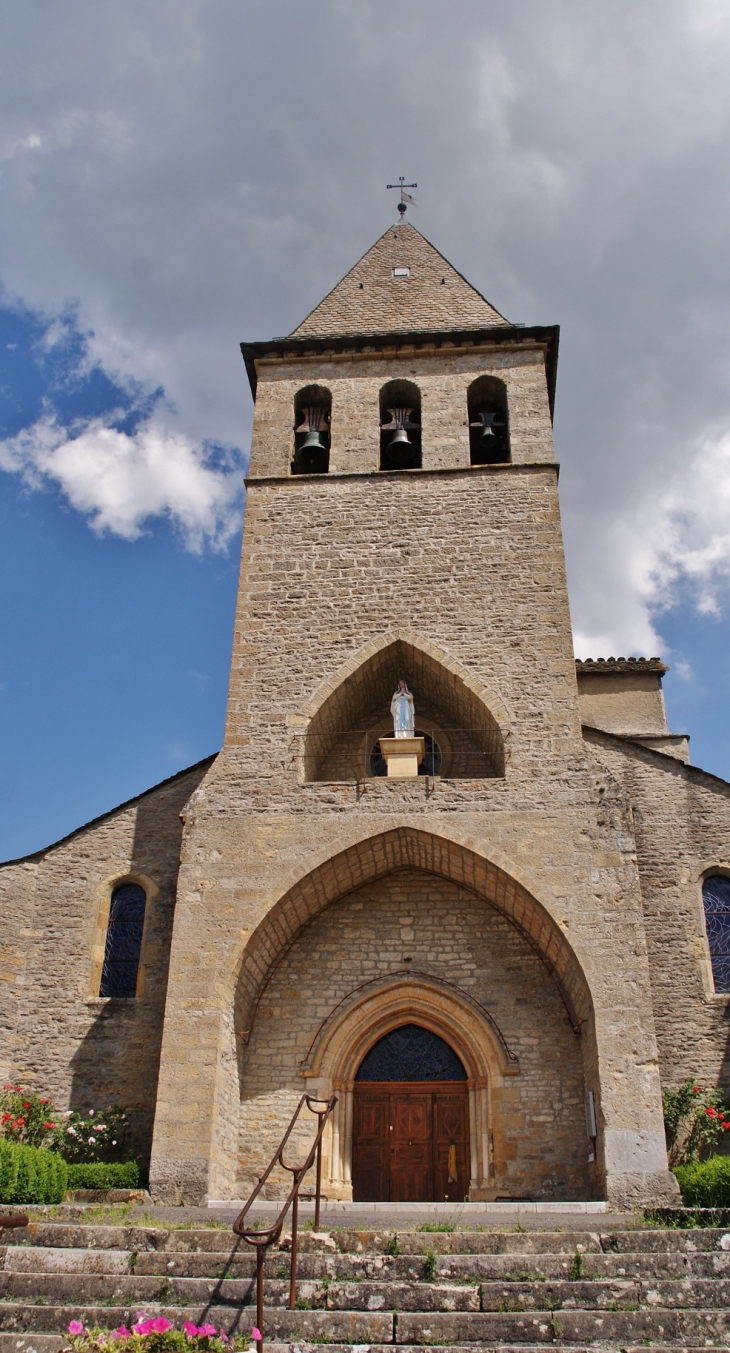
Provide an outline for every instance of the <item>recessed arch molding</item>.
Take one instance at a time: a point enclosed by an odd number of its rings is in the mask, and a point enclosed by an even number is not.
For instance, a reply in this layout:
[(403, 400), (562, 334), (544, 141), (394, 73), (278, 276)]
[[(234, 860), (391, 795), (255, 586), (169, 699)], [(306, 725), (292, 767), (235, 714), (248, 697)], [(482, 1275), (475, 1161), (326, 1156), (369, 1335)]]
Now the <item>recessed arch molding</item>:
[(503, 700), (450, 654), (409, 632), (385, 635), (362, 648), (323, 684), (301, 711), (302, 728), (299, 756), (300, 776), (305, 781), (358, 778), (367, 773), (367, 750), (363, 742), (370, 724), (389, 707), (392, 693), (401, 677), (407, 681), (416, 698), (416, 721), (445, 729), (450, 742), (464, 743), (459, 769), (453, 771), (458, 778), (490, 778), (504, 775), (512, 721)]
[(239, 1050), (244, 1051), (242, 1035), (250, 1031), (253, 1013), (262, 992), (285, 955), (307, 927), (331, 903), (392, 872), (409, 867), (433, 873), (466, 888), (493, 907), (515, 926), (552, 975), (575, 1033), (592, 1020), (592, 1002), (583, 970), (565, 934), (542, 904), (521, 883), (493, 861), (462, 842), (412, 826), (401, 826), (362, 839), (326, 860), (291, 885), (259, 923), (249, 939), (240, 960), (235, 1002), (235, 1023)]

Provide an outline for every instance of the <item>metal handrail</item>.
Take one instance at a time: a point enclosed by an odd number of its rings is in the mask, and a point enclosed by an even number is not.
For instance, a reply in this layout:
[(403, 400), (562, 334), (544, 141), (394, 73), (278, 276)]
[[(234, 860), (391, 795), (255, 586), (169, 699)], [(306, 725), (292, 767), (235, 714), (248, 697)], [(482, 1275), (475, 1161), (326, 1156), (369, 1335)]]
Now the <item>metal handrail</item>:
[[(333, 1095), (327, 1102), (305, 1093), (300, 1100), (284, 1135), (272, 1159), (233, 1224), (233, 1232), (247, 1243), (256, 1247), (257, 1255), (256, 1281), (257, 1291), (257, 1327), (260, 1337), (256, 1342), (259, 1353), (263, 1353), (264, 1267), (266, 1249), (279, 1240), (288, 1210), (292, 1209), (292, 1231), (290, 1277), (289, 1308), (294, 1310), (296, 1299), (296, 1277), (298, 1245), (298, 1206), (302, 1181), (316, 1159), (315, 1217), (314, 1222), (315, 1231), (319, 1229), (320, 1217), (322, 1157), (322, 1145), (324, 1129), (337, 1103), (337, 1097)], [(277, 1164), (293, 1175), (292, 1187), (280, 1211), (271, 1226), (261, 1231), (245, 1224), (246, 1215)], [(290, 1165), (284, 1159), (284, 1151), (304, 1106), (318, 1117), (318, 1130), (306, 1159), (302, 1165)]]

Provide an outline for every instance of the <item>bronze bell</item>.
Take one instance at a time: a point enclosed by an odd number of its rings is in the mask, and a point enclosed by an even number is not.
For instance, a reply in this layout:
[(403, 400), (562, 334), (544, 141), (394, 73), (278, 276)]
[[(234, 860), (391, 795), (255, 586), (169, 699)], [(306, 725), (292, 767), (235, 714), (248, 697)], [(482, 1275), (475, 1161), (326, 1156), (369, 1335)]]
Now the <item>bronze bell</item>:
[(414, 430), (418, 428), (418, 424), (411, 422), (410, 418), (413, 408), (396, 408), (387, 410), (391, 415), (391, 423), (384, 423), (381, 427), (382, 431), (394, 430), (394, 434), (387, 444), (385, 454), (393, 468), (406, 468), (413, 463), (416, 453), (416, 449), (408, 435), (408, 429)]
[(320, 430), (327, 425), (329, 418), (327, 407), (322, 406), (309, 406), (302, 410), (303, 422), (295, 429), (295, 433), (306, 432), (305, 438), (295, 452), (295, 469), (300, 473), (326, 473), (328, 469), (328, 447), (322, 439)]
[(506, 427), (505, 423), (498, 421), (498, 414), (492, 410), (481, 410), (476, 412), (476, 420), (469, 423), (472, 428), (482, 428), (481, 434), (477, 441), (476, 451), (478, 462), (484, 464), (497, 463), (507, 459), (504, 453), (504, 443), (501, 430)]

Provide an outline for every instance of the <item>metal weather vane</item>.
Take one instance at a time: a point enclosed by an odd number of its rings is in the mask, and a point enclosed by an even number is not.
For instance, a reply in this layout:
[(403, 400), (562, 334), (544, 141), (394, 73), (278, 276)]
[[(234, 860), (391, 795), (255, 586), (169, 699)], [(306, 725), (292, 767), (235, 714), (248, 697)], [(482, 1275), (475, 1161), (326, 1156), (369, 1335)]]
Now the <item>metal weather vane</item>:
[(405, 190), (409, 188), (417, 188), (417, 183), (404, 184), (404, 176), (400, 176), (398, 183), (394, 184), (390, 183), (386, 185), (387, 189), (400, 189), (400, 200), (397, 205), (397, 209), (400, 215), (400, 219), (403, 220), (407, 209), (407, 205), (417, 205), (416, 200)]

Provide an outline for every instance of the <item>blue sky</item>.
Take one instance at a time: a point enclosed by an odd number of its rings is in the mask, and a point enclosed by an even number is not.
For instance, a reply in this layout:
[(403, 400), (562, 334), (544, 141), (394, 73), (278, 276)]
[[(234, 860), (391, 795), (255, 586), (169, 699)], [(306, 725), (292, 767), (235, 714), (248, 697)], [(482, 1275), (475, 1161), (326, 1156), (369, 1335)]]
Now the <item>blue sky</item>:
[(216, 0), (131, 0), (122, 8), (90, 0), (30, 0), (4, 11), (0, 73), (0, 858), (29, 853), (221, 745), (252, 404), (237, 343), (289, 332), (387, 226), (394, 209), (385, 185), (402, 173), (419, 183), (412, 220), (511, 320), (562, 324), (555, 432), (576, 647), (581, 657), (660, 653), (673, 668), (665, 684), (671, 729), (690, 732), (692, 762), (730, 777), (728, 721), (730, 497), (730, 14), (720, 0), (533, 0), (508, 8), (499, 0), (307, 0)]

